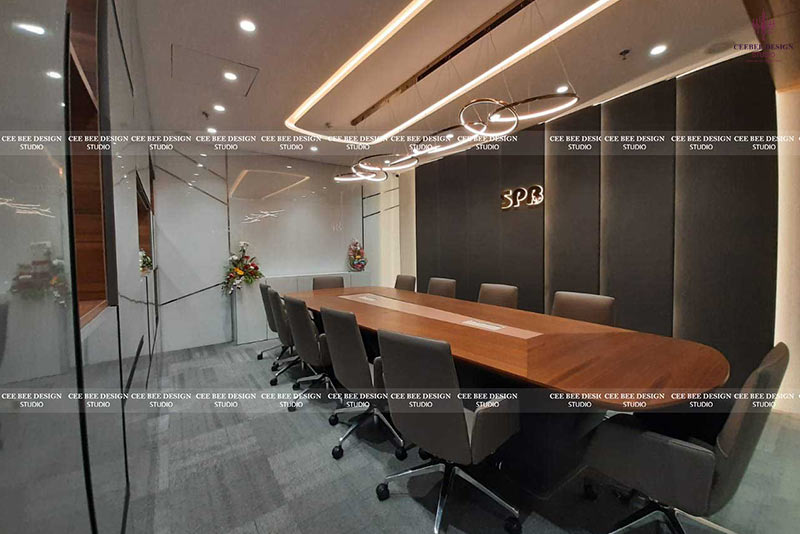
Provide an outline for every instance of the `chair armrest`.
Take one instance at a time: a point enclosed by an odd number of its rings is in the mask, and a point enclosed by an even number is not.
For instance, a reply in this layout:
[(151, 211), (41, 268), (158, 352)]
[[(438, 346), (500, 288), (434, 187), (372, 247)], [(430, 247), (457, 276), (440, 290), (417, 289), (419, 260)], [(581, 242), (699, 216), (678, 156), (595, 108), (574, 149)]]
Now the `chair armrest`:
[(327, 335), (324, 333), (318, 336), (319, 345), (320, 351), (320, 356), (322, 361), (322, 365), (326, 367), (331, 367), (331, 359), (327, 339)]
[(474, 419), (470, 429), (470, 440), (472, 452), (473, 463), (478, 463), (494, 451), (519, 431), (519, 404), (517, 399), (502, 399), (495, 405), (484, 405), (479, 407), (474, 411), (474, 415), (467, 417)]
[(586, 462), (588, 466), (603, 474), (664, 504), (674, 506), (694, 515), (706, 515), (715, 468), (715, 455), (713, 451), (699, 445), (647, 430), (631, 415), (618, 415), (602, 423), (597, 429), (589, 444), (586, 455)]
[(385, 392), (385, 384), (383, 374), (383, 367), (382, 358), (379, 356), (374, 358), (372, 363), (373, 379), (373, 384), (375, 392)]

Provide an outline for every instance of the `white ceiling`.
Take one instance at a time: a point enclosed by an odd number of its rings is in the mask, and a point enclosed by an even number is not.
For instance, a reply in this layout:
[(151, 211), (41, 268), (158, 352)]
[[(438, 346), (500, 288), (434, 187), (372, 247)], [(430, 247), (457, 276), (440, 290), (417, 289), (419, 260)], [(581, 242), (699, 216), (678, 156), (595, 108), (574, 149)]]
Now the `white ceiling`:
[[(238, 133), (292, 135), (283, 121), (340, 66), (406, 5), (409, 0), (238, 0), (222, 2), (211, 0), (139, 0), (139, 21), (153, 125), (156, 130), (200, 132), (213, 125), (221, 135)], [(551, 91), (568, 81), (581, 97), (580, 105), (589, 105), (732, 54), (734, 42), (756, 42), (742, 0), (621, 0), (597, 16), (412, 127), (407, 133), (426, 134), (456, 123), (460, 106), (478, 96), (515, 100)], [(302, 128), (341, 135), (357, 133), (348, 122), (508, 4), (511, 0), (435, 0), (337, 86), (298, 123)], [(392, 100), (358, 127), (358, 132), (383, 134), (593, 2), (590, 0), (537, 0), (412, 88)], [(234, 91), (221, 75), (206, 81), (191, 76), (173, 77), (172, 45), (208, 56), (208, 65), (239, 64), (250, 73), (257, 71), (248, 91)], [(277, 144), (239, 145), (249, 150), (348, 165), (358, 158), (343, 145), (322, 141), (316, 154), (308, 151), (309, 143), (299, 152), (282, 152)], [(238, 21), (244, 17), (255, 22), (258, 30), (251, 34), (239, 30)], [(662, 56), (649, 56), (650, 47), (661, 42), (670, 47)], [(374, 146), (371, 153), (397, 151), (403, 146)], [(227, 112), (218, 114), (211, 107), (216, 103), (224, 104)], [(632, 50), (624, 62), (618, 53), (624, 49)], [(202, 57), (194, 71), (204, 73)], [(534, 124), (521, 122), (520, 129)]]

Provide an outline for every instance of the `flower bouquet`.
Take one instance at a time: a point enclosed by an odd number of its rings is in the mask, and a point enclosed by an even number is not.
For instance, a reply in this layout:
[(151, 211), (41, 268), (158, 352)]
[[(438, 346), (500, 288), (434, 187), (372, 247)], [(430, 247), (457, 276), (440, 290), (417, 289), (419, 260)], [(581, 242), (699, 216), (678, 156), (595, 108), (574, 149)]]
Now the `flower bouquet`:
[(348, 248), (348, 266), (351, 271), (360, 272), (365, 270), (367, 264), (367, 260), (364, 249), (358, 240), (353, 239)]
[(139, 249), (139, 270), (142, 275), (147, 275), (152, 271), (153, 267), (152, 259), (148, 255), (143, 249)]
[(228, 294), (232, 294), (235, 290), (240, 289), (243, 283), (250, 285), (259, 279), (263, 277), (256, 262), (256, 258), (247, 255), (247, 248), (249, 244), (245, 242), (240, 242), (240, 246), (238, 254), (234, 254), (229, 257), (227, 270), (222, 284), (224, 289)]

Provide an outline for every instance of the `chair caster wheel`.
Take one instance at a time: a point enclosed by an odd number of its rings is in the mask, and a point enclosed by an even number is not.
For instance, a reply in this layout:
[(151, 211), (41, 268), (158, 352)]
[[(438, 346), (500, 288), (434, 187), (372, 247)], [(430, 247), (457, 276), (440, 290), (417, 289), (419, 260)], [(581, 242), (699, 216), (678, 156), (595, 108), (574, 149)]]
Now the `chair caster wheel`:
[(299, 390), (300, 388), (300, 384), (296, 382), (292, 384), (292, 389), (295, 390)]
[(395, 450), (395, 456), (398, 460), (402, 461), (406, 459), (408, 455), (407, 451), (404, 448), (400, 447)]
[(292, 412), (296, 411), (296, 407), (294, 406), (290, 406), (286, 409), (290, 412)]
[(277, 372), (279, 369), (279, 364), (276, 362), (271, 365), (271, 371), (273, 372)]
[(272, 386), (276, 386), (278, 383), (278, 381), (277, 377), (270, 379), (270, 385)]
[(521, 534), (521, 523), (517, 518), (512, 516), (506, 519), (504, 526), (505, 531), (511, 534)]
[(335, 426), (339, 423), (339, 419), (337, 415), (336, 414), (332, 414), (329, 418), (328, 421), (331, 426)]
[(333, 458), (337, 460), (343, 457), (343, 449), (341, 446), (337, 445), (332, 449), (331, 454)]
[(583, 486), (583, 494), (584, 498), (591, 501), (595, 501), (598, 497), (598, 492), (594, 485), (589, 481), (585, 479)]
[(257, 356), (257, 360), (263, 360), (263, 353), (259, 353)]
[(418, 451), (419, 458), (425, 461), (432, 459), (432, 455), (423, 449), (421, 447)]
[(376, 493), (379, 501), (384, 501), (388, 499), (390, 495), (388, 485), (385, 483), (380, 483), (376, 488)]

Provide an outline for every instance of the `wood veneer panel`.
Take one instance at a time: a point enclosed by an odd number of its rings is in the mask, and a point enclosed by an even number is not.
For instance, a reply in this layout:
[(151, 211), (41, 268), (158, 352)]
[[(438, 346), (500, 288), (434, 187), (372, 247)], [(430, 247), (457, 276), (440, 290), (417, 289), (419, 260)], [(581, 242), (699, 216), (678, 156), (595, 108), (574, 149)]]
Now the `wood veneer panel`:
[[(295, 293), (289, 295), (304, 300), (310, 309), (318, 311), (323, 307), (353, 312), (360, 327), (373, 331), (383, 329), (449, 342), (455, 358), (540, 386), (559, 391), (580, 393), (595, 390), (623, 390), (630, 391), (657, 390), (669, 393), (673, 389), (702, 392), (721, 386), (728, 379), (729, 365), (724, 356), (716, 349), (693, 342), (524, 311), (431, 295), (379, 287), (363, 288), (342, 288)], [(370, 293), (542, 334), (527, 340), (410, 313), (392, 310), (339, 297), (361, 293)], [(648, 409), (660, 408), (681, 403), (667, 394), (664, 399), (648, 401)], [(599, 404), (622, 409), (622, 400), (606, 400)]]

